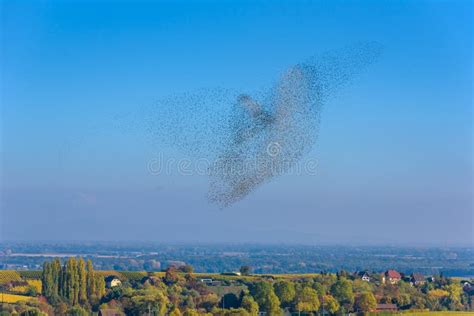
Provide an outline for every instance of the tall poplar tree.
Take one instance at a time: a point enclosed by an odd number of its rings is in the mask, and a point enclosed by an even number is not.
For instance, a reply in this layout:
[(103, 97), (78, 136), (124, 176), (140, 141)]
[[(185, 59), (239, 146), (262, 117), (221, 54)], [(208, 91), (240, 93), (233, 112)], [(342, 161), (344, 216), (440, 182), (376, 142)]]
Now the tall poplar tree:
[(60, 296), (60, 292), (61, 272), (61, 264), (60, 260), (57, 258), (51, 263), (52, 273), (53, 282), (53, 286), (52, 290), (54, 299), (58, 299)]
[(91, 259), (87, 260), (87, 279), (86, 284), (87, 282), (87, 296), (90, 298), (94, 295), (96, 294), (96, 284), (94, 275), (94, 271), (92, 263)]
[(105, 296), (105, 281), (103, 276), (99, 274), (96, 273), (95, 275), (96, 285), (96, 293), (97, 297), (101, 298), (104, 294)]
[(71, 299), (72, 305), (75, 305), (79, 303), (79, 282), (78, 267), (77, 262), (75, 258), (69, 258), (71, 267), (70, 269), (71, 273)]
[(52, 272), (51, 264), (48, 262), (44, 262), (43, 266), (42, 279), (42, 291), (43, 295), (49, 299), (52, 297), (53, 291), (54, 282)]
[(83, 304), (87, 302), (87, 274), (84, 261), (83, 258), (80, 258), (78, 264), (78, 271), (79, 291), (78, 295), (79, 299), (79, 304)]

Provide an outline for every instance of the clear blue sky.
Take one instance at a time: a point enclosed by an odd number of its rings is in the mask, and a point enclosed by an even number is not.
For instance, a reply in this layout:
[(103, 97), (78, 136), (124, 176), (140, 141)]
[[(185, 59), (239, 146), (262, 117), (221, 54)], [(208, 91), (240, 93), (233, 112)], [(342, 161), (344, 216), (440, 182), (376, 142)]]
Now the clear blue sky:
[[(91, 240), (222, 241), (429, 244), (448, 245), (473, 244), (472, 95), (472, 1), (179, 1), (175, 2), (105, 1), (5, 1), (1, 5), (1, 111), (1, 239)], [(176, 93), (204, 88), (221, 87), (247, 91), (268, 85), (287, 67), (311, 55), (363, 41), (377, 41), (386, 47), (382, 59), (324, 107), (318, 144), (311, 156), (319, 160), (318, 175), (288, 175), (276, 179), (233, 207), (221, 211), (206, 202), (207, 178), (195, 176), (152, 176), (147, 169), (147, 162), (165, 149), (155, 147), (140, 133), (125, 133), (113, 125), (113, 116), (136, 112), (163, 97)]]

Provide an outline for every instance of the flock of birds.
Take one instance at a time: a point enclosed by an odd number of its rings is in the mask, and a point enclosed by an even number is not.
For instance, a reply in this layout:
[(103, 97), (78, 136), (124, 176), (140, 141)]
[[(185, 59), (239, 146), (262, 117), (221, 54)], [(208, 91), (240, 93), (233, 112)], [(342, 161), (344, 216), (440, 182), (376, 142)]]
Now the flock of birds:
[[(381, 45), (372, 42), (354, 45), (313, 57), (292, 66), (285, 70), (272, 86), (251, 94), (225, 89), (209, 89), (196, 92), (170, 96), (142, 109), (139, 113), (122, 119), (120, 126), (129, 126), (131, 121), (141, 127), (145, 127), (144, 131), (156, 146), (168, 145), (177, 147), (192, 158), (207, 160), (210, 180), (208, 200), (222, 208), (227, 207), (246, 197), (258, 187), (274, 178), (287, 172), (311, 151), (318, 138), (321, 113), (323, 106), (340, 88), (349, 83), (360, 73), (377, 60), (383, 51)], [(126, 124), (123, 119), (129, 120)]]

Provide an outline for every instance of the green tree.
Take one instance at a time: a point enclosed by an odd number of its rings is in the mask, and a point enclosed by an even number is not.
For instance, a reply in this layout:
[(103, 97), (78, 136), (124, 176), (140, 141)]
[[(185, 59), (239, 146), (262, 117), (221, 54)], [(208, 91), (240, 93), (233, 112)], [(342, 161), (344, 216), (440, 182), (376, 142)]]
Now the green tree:
[(334, 314), (338, 311), (340, 306), (339, 305), (338, 301), (331, 295), (324, 295), (322, 298), (322, 302), (323, 308), (324, 310), (329, 312), (330, 314)]
[(249, 316), (249, 312), (242, 308), (234, 309), (228, 309), (214, 308), (211, 312), (213, 316)]
[(315, 282), (318, 283), (322, 284), (324, 287), (329, 288), (335, 283), (337, 279), (336, 275), (327, 273), (328, 274), (320, 274), (315, 277)]
[(24, 311), (19, 314), (21, 316), (47, 316), (47, 314), (43, 312), (36, 308), (32, 308)]
[(87, 260), (87, 273), (86, 280), (87, 292), (87, 296), (90, 297), (96, 294), (96, 286), (95, 282), (94, 271), (91, 259)]
[(43, 265), (42, 278), (42, 292), (44, 296), (48, 299), (52, 298), (53, 292), (53, 286), (54, 282), (53, 277), (52, 270), (50, 262), (45, 261)]
[(87, 274), (84, 261), (83, 258), (80, 258), (78, 264), (78, 273), (79, 291), (78, 295), (79, 303), (84, 305), (87, 301)]
[(285, 281), (281, 281), (274, 284), (275, 295), (276, 294), (280, 300), (283, 306), (286, 307), (290, 305), (293, 301), (295, 297), (296, 293), (295, 287), (293, 283), (294, 282)]
[(37, 296), (38, 294), (37, 288), (34, 286), (29, 285), (28, 287), (27, 285), (26, 295), (29, 296)]
[(132, 307), (129, 314), (134, 315), (165, 315), (169, 301), (165, 294), (160, 290), (154, 287), (149, 287), (145, 289), (135, 292), (131, 299)]
[(280, 304), (281, 304), (278, 298), (274, 292), (273, 289), (269, 294), (267, 302), (266, 309), (268, 313), (268, 315), (273, 316), (277, 316), (282, 314), (282, 310), (280, 308)]
[(79, 306), (74, 306), (68, 310), (68, 316), (89, 316), (89, 312), (83, 308)]
[(238, 308), (240, 304), (240, 301), (238, 297), (233, 293), (227, 293), (223, 295), (219, 303), (219, 306), (226, 308)]
[(259, 306), (260, 311), (265, 312), (269, 315), (281, 315), (280, 302), (274, 291), (273, 287), (270, 283), (264, 282), (259, 282), (254, 285), (251, 291), (252, 295)]
[(332, 285), (331, 289), (331, 293), (338, 301), (340, 305), (344, 306), (344, 308), (348, 311), (352, 310), (352, 309), (354, 302), (354, 295), (351, 282), (345, 278), (341, 277)]
[(60, 296), (68, 299), (71, 292), (68, 286), (73, 285), (71, 278), (73, 274), (71, 270), (71, 265), (69, 260), (62, 269), (59, 259), (56, 259), (51, 262), (45, 262), (43, 266), (42, 277), (41, 276), (42, 284), (42, 294), (47, 298), (49, 302), (54, 304), (58, 303)]
[(248, 295), (244, 295), (241, 302), (241, 307), (247, 311), (251, 316), (257, 316), (259, 311), (259, 307), (257, 303), (253, 298), (252, 296)]
[(362, 292), (357, 298), (355, 303), (356, 307), (357, 310), (363, 312), (367, 312), (371, 311), (376, 308), (377, 304), (375, 297), (371, 292)]
[(353, 291), (358, 293), (367, 292), (372, 292), (373, 290), (372, 283), (364, 281), (360, 279), (357, 279), (353, 281)]
[(458, 310), (462, 309), (461, 298), (462, 291), (462, 287), (457, 283), (453, 283), (445, 286), (445, 290), (450, 294), (448, 294), (447, 307), (451, 310)]
[(54, 285), (52, 291), (53, 289), (53, 300), (57, 301), (59, 299), (60, 295), (60, 286), (62, 269), (61, 268), (61, 263), (58, 257), (52, 262), (52, 273)]
[(322, 297), (320, 296), (326, 295), (327, 291), (326, 287), (322, 284), (317, 282), (315, 282), (312, 287), (317, 291), (318, 295), (318, 296)]
[(214, 293), (206, 293), (208, 294), (201, 295), (198, 306), (205, 309), (209, 311), (212, 309), (218, 304), (219, 300), (218, 296)]
[(61, 268), (59, 280), (59, 295), (62, 297), (66, 297), (67, 287), (67, 277), (66, 268), (66, 264), (64, 264)]
[(79, 302), (78, 297), (79, 299), (79, 279), (78, 275), (77, 262), (75, 258), (72, 257), (67, 260), (66, 266), (67, 290), (67, 298), (68, 298), (71, 305), (77, 305)]
[(99, 298), (101, 298), (105, 293), (105, 281), (103, 276), (98, 273), (94, 273), (95, 293), (95, 295)]
[(319, 310), (320, 304), (316, 290), (312, 288), (308, 287), (304, 287), (296, 296), (296, 309), (301, 312), (315, 312)]
[(240, 269), (240, 273), (243, 275), (249, 275), (251, 272), (251, 267), (247, 265), (243, 265), (245, 266), (241, 266)]

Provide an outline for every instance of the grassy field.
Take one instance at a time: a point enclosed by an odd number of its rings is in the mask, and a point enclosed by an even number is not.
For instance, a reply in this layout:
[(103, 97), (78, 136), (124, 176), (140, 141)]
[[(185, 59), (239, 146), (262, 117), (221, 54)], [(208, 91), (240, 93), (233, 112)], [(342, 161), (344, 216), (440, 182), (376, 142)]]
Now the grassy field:
[(27, 279), (26, 282), (27, 282), (29, 286), (33, 286), (39, 294), (42, 290), (42, 282), (41, 280), (31, 279)]
[(4, 284), (13, 281), (21, 281), (22, 279), (19, 273), (15, 271), (9, 270), (0, 270), (0, 284)]
[(28, 285), (21, 285), (12, 287), (8, 290), (11, 292), (19, 294), (22, 294), (27, 293), (30, 287), (34, 287), (37, 293), (41, 294), (42, 288), (42, 282), (41, 280), (31, 279), (26, 279), (26, 283), (27, 281)]
[(0, 302), (5, 303), (14, 303), (22, 301), (37, 301), (37, 299), (33, 297), (21, 295), (9, 294), (1, 293), (0, 296)]
[(38, 270), (34, 271), (27, 270), (29, 271), (18, 271), (18, 272), (22, 279), (40, 279), (42, 275), (42, 271)]

